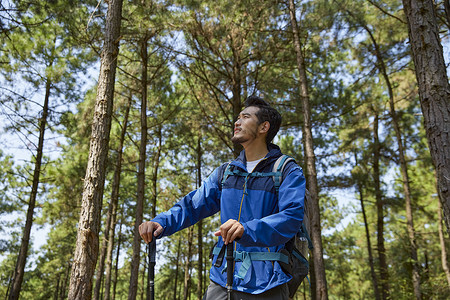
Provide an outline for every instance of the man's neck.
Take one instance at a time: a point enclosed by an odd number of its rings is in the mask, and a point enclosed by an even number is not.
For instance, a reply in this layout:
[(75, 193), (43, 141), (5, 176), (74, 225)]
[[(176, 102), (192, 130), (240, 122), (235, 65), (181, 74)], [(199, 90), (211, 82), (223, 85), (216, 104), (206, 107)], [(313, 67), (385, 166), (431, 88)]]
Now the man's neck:
[(245, 152), (246, 160), (249, 161), (255, 161), (261, 159), (265, 157), (269, 151), (267, 145), (264, 140), (264, 142), (259, 142), (259, 143), (255, 141), (256, 142), (247, 145), (243, 144), (243, 145)]

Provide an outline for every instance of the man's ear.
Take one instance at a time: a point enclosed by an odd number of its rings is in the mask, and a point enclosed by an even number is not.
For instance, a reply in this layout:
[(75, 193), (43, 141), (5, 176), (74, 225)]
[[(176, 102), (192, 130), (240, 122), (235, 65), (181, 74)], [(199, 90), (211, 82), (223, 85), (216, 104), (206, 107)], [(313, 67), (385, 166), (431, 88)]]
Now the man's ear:
[(267, 133), (270, 128), (270, 123), (267, 121), (264, 122), (259, 125), (259, 129), (260, 133)]

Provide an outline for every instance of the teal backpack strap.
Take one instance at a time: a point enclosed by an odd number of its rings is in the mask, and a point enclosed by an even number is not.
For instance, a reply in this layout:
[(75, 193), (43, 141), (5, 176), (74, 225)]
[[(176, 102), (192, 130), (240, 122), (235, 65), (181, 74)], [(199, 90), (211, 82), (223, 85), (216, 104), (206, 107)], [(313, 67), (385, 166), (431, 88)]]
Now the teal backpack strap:
[[(238, 251), (234, 251), (233, 255), (236, 262), (243, 262), (237, 271), (238, 273), (236, 276), (241, 279), (243, 279), (251, 265), (252, 261), (278, 261), (287, 264), (289, 263), (289, 258), (286, 254), (279, 252), (254, 252)], [(215, 247), (213, 250), (213, 255), (219, 255), (218, 260), (220, 256), (220, 254), (225, 247)], [(221, 260), (219, 267), (222, 263)]]
[(223, 188), (224, 182), (225, 182), (229, 175), (233, 174), (232, 173), (230, 170), (230, 162), (228, 162), (224, 172), (222, 176), (221, 185), (222, 190)]
[(222, 189), (225, 182), (230, 175), (234, 175), (244, 177), (255, 176), (250, 173), (242, 171), (241, 171), (238, 169), (231, 170), (231, 163), (228, 163), (226, 168), (223, 174), (221, 182)]
[(272, 172), (273, 173), (274, 173), (273, 177), (274, 185), (276, 192), (278, 193), (282, 180), (283, 172), (285, 165), (290, 161), (296, 161), (292, 157), (283, 154), (283, 155), (278, 158), (273, 167)]
[(235, 261), (242, 263), (238, 270), (236, 277), (243, 280), (245, 276), (253, 261), (278, 261), (287, 264), (289, 263), (289, 257), (283, 253), (277, 252), (254, 252), (238, 251), (234, 251), (234, 257)]
[(242, 176), (247, 178), (250, 177), (272, 177), (274, 182), (274, 186), (277, 194), (282, 181), (284, 166), (290, 161), (295, 161), (294, 158), (287, 155), (281, 155), (276, 161), (273, 166), (272, 172), (255, 172), (249, 173), (236, 169), (231, 171), (231, 163), (228, 163), (222, 176), (221, 184), (221, 188), (223, 188), (224, 183), (230, 175)]

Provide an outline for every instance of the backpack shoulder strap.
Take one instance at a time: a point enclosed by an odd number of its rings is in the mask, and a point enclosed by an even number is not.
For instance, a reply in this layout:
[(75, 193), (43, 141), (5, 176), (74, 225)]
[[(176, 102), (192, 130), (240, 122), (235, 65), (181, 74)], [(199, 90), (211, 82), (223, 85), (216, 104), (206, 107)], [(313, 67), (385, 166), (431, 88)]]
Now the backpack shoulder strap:
[(231, 163), (229, 162), (221, 166), (221, 173), (219, 176), (220, 188), (222, 189), (225, 182), (230, 175), (236, 175), (246, 177), (250, 176), (251, 177), (257, 177), (272, 176), (274, 182), (274, 186), (277, 193), (278, 193), (281, 183), (283, 179), (283, 172), (285, 167), (290, 160), (295, 162), (294, 158), (287, 155), (281, 155), (276, 161), (273, 166), (272, 172), (268, 173), (255, 172), (249, 173), (238, 170), (231, 170)]
[[(308, 215), (308, 204), (311, 200), (310, 192), (305, 188), (304, 209), (304, 217), (299, 235), (300, 239), (304, 239), (307, 240), (309, 249), (313, 249), (313, 245), (310, 236), (309, 237), (310, 225)], [(274, 173), (273, 178), (274, 183), (277, 194), (282, 181), (283, 172), (284, 168), (289, 161), (295, 161), (295, 159), (287, 155), (283, 155), (278, 158), (273, 167), (272, 173)], [(286, 244), (292, 243), (292, 245), (286, 247), (291, 249), (294, 243), (293, 239)]]
[(293, 161), (295, 162), (294, 158), (291, 157), (283, 154), (278, 158), (273, 166), (272, 173), (274, 173), (273, 178), (275, 189), (277, 193), (278, 193), (283, 177), (283, 172), (284, 168), (289, 161)]
[(224, 183), (230, 174), (231, 174), (230, 169), (230, 162), (228, 162), (225, 167), (222, 167), (222, 171), (220, 175), (219, 173), (219, 185), (220, 189), (224, 189), (223, 188)]

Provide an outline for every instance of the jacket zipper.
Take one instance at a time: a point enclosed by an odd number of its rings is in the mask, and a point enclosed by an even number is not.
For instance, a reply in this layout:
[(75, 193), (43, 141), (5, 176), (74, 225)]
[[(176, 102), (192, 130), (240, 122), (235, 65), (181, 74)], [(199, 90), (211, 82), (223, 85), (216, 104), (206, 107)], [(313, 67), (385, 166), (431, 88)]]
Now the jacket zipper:
[[(241, 200), (239, 211), (238, 220), (236, 221), (240, 222), (241, 213), (242, 211), (242, 207), (245, 195), (246, 195), (247, 185), (248, 175), (245, 178), (243, 189), (243, 194)], [(253, 170), (255, 170), (259, 164), (263, 161), (267, 159), (267, 157), (264, 157), (254, 168)], [(234, 248), (235, 252), (237, 249), (237, 245), (235, 242)], [(247, 173), (249, 174), (251, 173)], [(269, 249), (268, 247), (267, 249)], [(270, 250), (269, 251), (270, 253)]]

